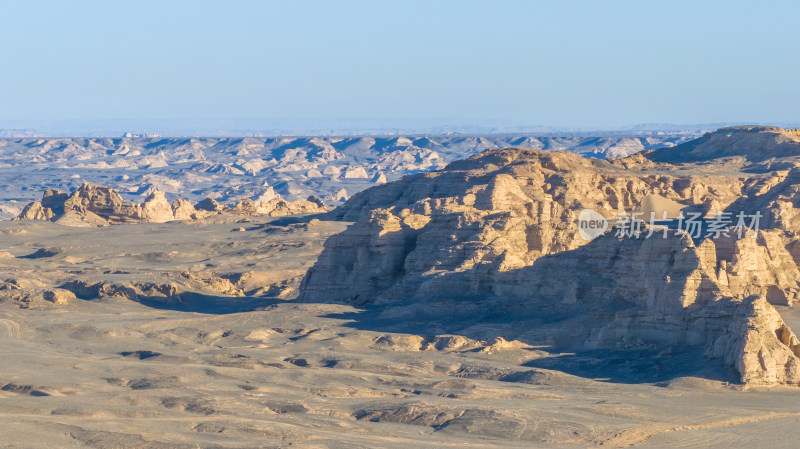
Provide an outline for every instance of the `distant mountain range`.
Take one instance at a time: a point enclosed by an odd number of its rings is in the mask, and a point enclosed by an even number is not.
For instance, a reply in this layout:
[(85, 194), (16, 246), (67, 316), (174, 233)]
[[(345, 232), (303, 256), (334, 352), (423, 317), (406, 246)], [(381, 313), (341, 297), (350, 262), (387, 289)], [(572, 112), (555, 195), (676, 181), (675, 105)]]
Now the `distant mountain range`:
[[(722, 127), (745, 124), (728, 122), (695, 124), (648, 123), (612, 128), (569, 126), (548, 126), (500, 121), (474, 121), (456, 118), (432, 120), (428, 119), (285, 119), (236, 118), (232, 119), (169, 119), (147, 120), (135, 119), (77, 120), (0, 120), (0, 137), (117, 137), (127, 133), (147, 135), (152, 134), (173, 137), (271, 137), (294, 136), (361, 136), (458, 134), (475, 136), (506, 135), (552, 136), (577, 135), (610, 136), (629, 135), (637, 136), (663, 132), (673, 133), (711, 131)], [(798, 127), (796, 122), (772, 124), (787, 128)]]
[(673, 146), (699, 136), (697, 131), (637, 135), (576, 135), (554, 136), (508, 135), (469, 136), (465, 135), (309, 137), (235, 138), (189, 138), (139, 137), (131, 133), (127, 137), (105, 138), (42, 138), (36, 137), (0, 138), (0, 219), (15, 216), (25, 204), (41, 197), (43, 190), (53, 188), (68, 192), (76, 190), (84, 181), (113, 188), (128, 200), (139, 202), (155, 189), (164, 192), (170, 200), (185, 198), (196, 202), (208, 196), (231, 205), (243, 198), (270, 198), (278, 194), (289, 200), (304, 199), (313, 193), (334, 207), (354, 193), (376, 184), (397, 179), (405, 175), (444, 168), (451, 161), (464, 158), (490, 148), (513, 147), (568, 151), (596, 158), (625, 156), (639, 151)]

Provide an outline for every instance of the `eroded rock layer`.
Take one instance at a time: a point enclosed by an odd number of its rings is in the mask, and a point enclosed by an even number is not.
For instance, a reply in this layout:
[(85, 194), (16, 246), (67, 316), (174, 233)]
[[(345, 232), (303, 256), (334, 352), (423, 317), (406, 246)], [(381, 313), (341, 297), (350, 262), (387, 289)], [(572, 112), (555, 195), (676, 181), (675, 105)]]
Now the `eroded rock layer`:
[[(398, 305), (447, 304), (453, 309), (472, 307), (502, 319), (545, 316), (539, 328), (526, 330), (530, 341), (570, 348), (608, 348), (631, 343), (703, 346), (707, 356), (737, 369), (743, 382), (750, 384), (800, 383), (798, 341), (774, 306), (790, 307), (800, 302), (800, 271), (797, 264), (800, 253), (800, 151), (797, 147), (797, 132), (763, 127), (725, 128), (673, 149), (658, 150), (606, 161), (586, 159), (574, 154), (523, 149), (495, 149), (449, 165), (444, 170), (411, 176), (358, 193), (331, 214), (355, 224), (327, 241), (325, 250), (303, 280), (300, 299), (355, 303), (386, 303)], [(688, 235), (686, 231), (644, 225), (640, 236), (620, 235), (617, 218), (634, 212), (661, 217), (696, 214), (709, 220), (723, 212), (733, 220), (720, 235)], [(594, 240), (582, 239), (577, 224), (581, 211), (591, 208), (612, 223), (607, 232)], [(751, 218), (746, 229), (734, 227), (739, 213)]]
[(312, 196), (305, 200), (287, 201), (278, 196), (263, 202), (257, 202), (248, 198), (242, 199), (232, 207), (228, 207), (211, 198), (207, 198), (194, 205), (185, 199), (178, 199), (170, 203), (162, 192), (154, 191), (147, 196), (143, 203), (139, 204), (126, 201), (114, 190), (108, 187), (85, 183), (71, 194), (51, 189), (45, 192), (41, 201), (29, 203), (15, 219), (20, 220), (47, 220), (70, 226), (100, 226), (126, 223), (149, 222), (161, 223), (176, 220), (194, 220), (225, 213), (249, 216), (263, 215), (273, 217), (306, 213), (316, 213), (328, 211), (326, 205), (317, 198)]

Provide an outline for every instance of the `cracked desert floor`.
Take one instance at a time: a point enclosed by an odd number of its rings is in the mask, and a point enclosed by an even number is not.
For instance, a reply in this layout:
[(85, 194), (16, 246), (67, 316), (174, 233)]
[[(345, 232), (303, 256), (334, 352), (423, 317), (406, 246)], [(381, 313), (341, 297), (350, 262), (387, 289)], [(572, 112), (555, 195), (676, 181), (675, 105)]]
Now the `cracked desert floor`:
[[(242, 447), (588, 447), (793, 447), (800, 418), (798, 389), (787, 387), (741, 389), (732, 373), (695, 364), (693, 354), (667, 348), (556, 354), (547, 349), (504, 339), (504, 324), (483, 324), (483, 335), (497, 335), (492, 341), (455, 334), (447, 321), (392, 320), (392, 309), (376, 305), (367, 308), (290, 300), (301, 274), (314, 262), (326, 237), (343, 230), (349, 223), (304, 218), (223, 219), (184, 223), (146, 223), (97, 228), (70, 228), (43, 221), (0, 222), (0, 277), (6, 300), (0, 306), (0, 447), (145, 447), (149, 448)], [(87, 300), (57, 287), (66, 279), (82, 278)], [(158, 292), (191, 284), (198, 293), (172, 297)], [(248, 296), (248, 279), (271, 288), (259, 296)], [(798, 313), (781, 307), (785, 322), (800, 322)], [(24, 293), (49, 288), (42, 298)]]

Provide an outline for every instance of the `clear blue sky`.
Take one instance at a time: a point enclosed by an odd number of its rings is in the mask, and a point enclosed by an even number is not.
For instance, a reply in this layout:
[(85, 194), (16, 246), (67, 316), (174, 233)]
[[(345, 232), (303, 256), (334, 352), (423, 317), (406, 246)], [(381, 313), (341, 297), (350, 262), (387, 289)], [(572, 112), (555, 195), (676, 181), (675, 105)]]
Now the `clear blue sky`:
[(407, 1), (70, 1), (0, 0), (0, 120), (273, 118), (357, 120), (367, 118), (474, 123), (488, 122), (530, 125), (612, 127), (639, 123), (800, 122), (800, 25), (800, 2), (788, 1)]

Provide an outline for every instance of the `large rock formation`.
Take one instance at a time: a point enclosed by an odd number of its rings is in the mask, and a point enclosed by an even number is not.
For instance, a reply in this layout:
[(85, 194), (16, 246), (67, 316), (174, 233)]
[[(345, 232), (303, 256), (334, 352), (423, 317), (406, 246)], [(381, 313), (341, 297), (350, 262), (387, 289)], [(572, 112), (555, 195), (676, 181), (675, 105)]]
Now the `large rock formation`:
[[(609, 161), (591, 160), (572, 154), (524, 149), (490, 150), (436, 172), (412, 176), (358, 193), (332, 213), (336, 218), (355, 222), (348, 230), (329, 239), (316, 264), (307, 272), (301, 287), (301, 299), (355, 303), (448, 304), (455, 310), (471, 307), (493, 316), (541, 318), (542, 326), (525, 331), (529, 341), (571, 348), (607, 348), (634, 341), (656, 344), (702, 346), (708, 356), (736, 368), (747, 384), (800, 383), (798, 340), (773, 306), (793, 306), (800, 301), (800, 227), (800, 152), (791, 140), (798, 132), (768, 128), (744, 127), (724, 129), (670, 150), (660, 150)], [(703, 225), (698, 235), (664, 221), (661, 226), (642, 225), (642, 234), (626, 233), (619, 216), (636, 212), (660, 218), (698, 214)], [(577, 221), (583, 209), (591, 209), (618, 225), (591, 242), (580, 237)], [(710, 223), (721, 212), (733, 220), (720, 233), (710, 232)], [(749, 230), (736, 226), (738, 213), (747, 213)], [(751, 218), (760, 213), (760, 229), (755, 229)], [(761, 147), (777, 140), (780, 149)]]
[(721, 129), (713, 133), (708, 133), (700, 138), (680, 145), (673, 149), (667, 149), (651, 150), (644, 153), (648, 159), (659, 162), (694, 162), (729, 157), (741, 157), (751, 161), (762, 161), (773, 158), (794, 157), (800, 155), (800, 130), (787, 130), (776, 127), (752, 126), (738, 126)]
[(141, 204), (125, 201), (116, 191), (107, 187), (84, 183), (81, 187), (71, 194), (50, 189), (45, 192), (41, 201), (29, 203), (15, 219), (20, 220), (47, 220), (70, 226), (100, 226), (114, 224), (145, 222), (161, 223), (176, 220), (195, 220), (218, 214), (227, 213), (252, 216), (265, 215), (274, 217), (294, 214), (326, 212), (327, 208), (324, 203), (312, 197), (306, 200), (288, 201), (278, 197), (264, 203), (257, 203), (250, 199), (243, 199), (232, 208), (224, 206), (210, 197), (193, 206), (188, 200), (177, 199), (171, 205), (162, 191), (154, 191), (149, 194)]

